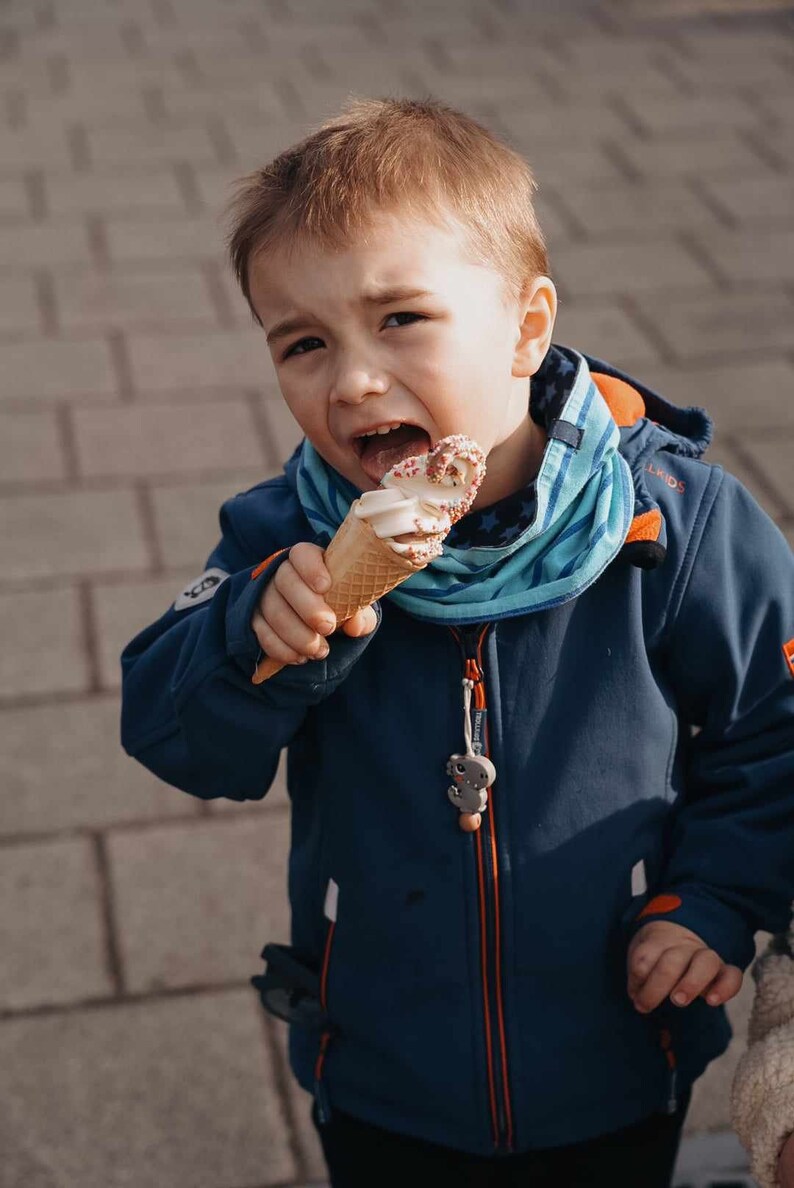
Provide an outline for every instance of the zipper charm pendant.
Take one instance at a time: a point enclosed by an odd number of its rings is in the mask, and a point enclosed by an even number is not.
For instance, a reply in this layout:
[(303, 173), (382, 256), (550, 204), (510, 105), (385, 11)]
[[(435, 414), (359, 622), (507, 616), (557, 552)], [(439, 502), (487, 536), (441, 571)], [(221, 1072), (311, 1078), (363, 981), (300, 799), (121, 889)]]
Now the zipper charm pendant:
[(474, 682), (466, 677), (462, 682), (464, 693), (464, 733), (466, 748), (465, 754), (452, 754), (447, 762), (446, 771), (453, 781), (448, 790), (448, 799), (460, 812), (459, 825), (465, 832), (475, 832), (480, 826), (482, 812), (486, 811), (488, 796), (487, 790), (496, 780), (496, 771), (494, 765), (488, 757), (480, 753), (482, 749), (482, 721), (485, 710), (477, 710), (477, 743), (476, 752), (473, 745), (471, 715), (471, 699)]

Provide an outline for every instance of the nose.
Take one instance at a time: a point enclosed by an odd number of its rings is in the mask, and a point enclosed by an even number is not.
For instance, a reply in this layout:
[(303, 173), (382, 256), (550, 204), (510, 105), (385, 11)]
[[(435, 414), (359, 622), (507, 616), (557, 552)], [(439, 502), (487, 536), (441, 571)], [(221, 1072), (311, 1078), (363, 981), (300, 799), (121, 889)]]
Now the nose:
[(385, 394), (389, 388), (389, 380), (382, 370), (357, 358), (357, 360), (348, 355), (340, 357), (330, 396), (331, 403), (358, 404), (370, 397)]

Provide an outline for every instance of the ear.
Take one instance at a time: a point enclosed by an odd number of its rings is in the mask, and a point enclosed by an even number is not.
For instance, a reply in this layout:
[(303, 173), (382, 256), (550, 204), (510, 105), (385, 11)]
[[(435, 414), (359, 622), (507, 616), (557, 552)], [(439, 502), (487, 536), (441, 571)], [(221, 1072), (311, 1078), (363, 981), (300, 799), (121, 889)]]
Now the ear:
[(518, 335), (513, 358), (512, 375), (518, 378), (532, 376), (539, 368), (551, 344), (557, 309), (557, 295), (555, 286), (549, 277), (541, 276), (529, 282), (523, 291), (518, 306), (519, 322)]

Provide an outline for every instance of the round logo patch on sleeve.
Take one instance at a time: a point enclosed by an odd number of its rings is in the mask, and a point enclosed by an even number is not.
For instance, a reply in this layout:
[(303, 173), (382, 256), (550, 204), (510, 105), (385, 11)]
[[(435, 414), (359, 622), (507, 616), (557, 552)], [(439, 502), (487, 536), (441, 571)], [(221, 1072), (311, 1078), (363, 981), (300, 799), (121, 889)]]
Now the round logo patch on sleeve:
[(218, 568), (210, 568), (189, 583), (175, 601), (173, 609), (179, 611), (198, 605), (211, 599), (219, 586), (229, 575)]

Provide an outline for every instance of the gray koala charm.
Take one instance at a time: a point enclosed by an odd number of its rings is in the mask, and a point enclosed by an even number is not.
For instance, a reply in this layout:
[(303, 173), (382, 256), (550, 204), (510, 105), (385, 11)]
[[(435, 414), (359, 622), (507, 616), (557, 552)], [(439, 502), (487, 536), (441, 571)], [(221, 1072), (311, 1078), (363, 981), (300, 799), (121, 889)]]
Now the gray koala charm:
[(472, 813), (482, 812), (486, 809), (488, 796), (487, 789), (495, 782), (496, 770), (492, 762), (486, 756), (453, 754), (448, 760), (446, 768), (447, 774), (452, 777), (454, 784), (448, 788), (448, 798), (461, 812)]

